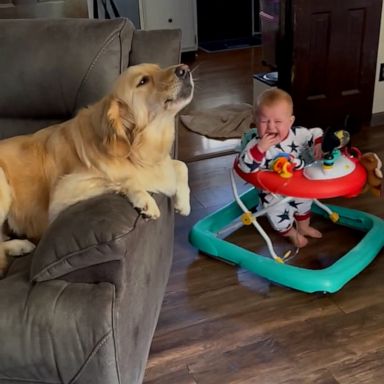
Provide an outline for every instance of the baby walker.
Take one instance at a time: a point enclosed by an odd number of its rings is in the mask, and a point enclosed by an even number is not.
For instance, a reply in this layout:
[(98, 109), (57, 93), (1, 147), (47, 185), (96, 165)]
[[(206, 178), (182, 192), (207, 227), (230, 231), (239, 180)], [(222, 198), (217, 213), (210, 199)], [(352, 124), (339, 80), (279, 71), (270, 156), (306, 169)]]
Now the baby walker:
[[(323, 204), (317, 200), (342, 196), (349, 197), (357, 196), (365, 186), (367, 175), (365, 168), (359, 162), (360, 152), (355, 148), (349, 152), (345, 145), (350, 136), (344, 130), (334, 133), (339, 139), (339, 145), (329, 149), (323, 159), (311, 163), (300, 170), (292, 170), (292, 165), (286, 157), (275, 158), (271, 170), (262, 170), (251, 173), (242, 173), (236, 158), (231, 175), (231, 180), (235, 201), (196, 223), (190, 233), (190, 242), (198, 249), (214, 257), (241, 267), (279, 284), (309, 293), (316, 292), (332, 293), (338, 291), (350, 280), (363, 270), (371, 262), (384, 246), (384, 221), (376, 216), (361, 211)], [(269, 207), (254, 212), (258, 204), (258, 192), (254, 187), (239, 197), (234, 178), (234, 173), (255, 187), (281, 196), (274, 206), (288, 202), (296, 197), (309, 198), (314, 199), (313, 212), (329, 218), (335, 223), (362, 231), (366, 233), (362, 240), (341, 258), (326, 268), (315, 270), (298, 267), (286, 263), (290, 255), (277, 255), (270, 238), (256, 219), (266, 213)], [(226, 241), (224, 237), (243, 225), (253, 225), (266, 242), (271, 257), (263, 256)]]

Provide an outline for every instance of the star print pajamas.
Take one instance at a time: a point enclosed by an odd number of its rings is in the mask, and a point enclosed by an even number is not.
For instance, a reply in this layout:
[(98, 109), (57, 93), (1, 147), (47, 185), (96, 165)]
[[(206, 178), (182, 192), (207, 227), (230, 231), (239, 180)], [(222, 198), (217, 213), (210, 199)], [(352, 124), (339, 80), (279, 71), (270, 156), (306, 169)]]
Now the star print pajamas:
[[(292, 127), (286, 139), (274, 146), (264, 153), (259, 151), (257, 145), (259, 138), (256, 130), (252, 130), (247, 143), (242, 142), (243, 149), (239, 156), (239, 166), (242, 171), (247, 173), (256, 172), (263, 169), (269, 169), (270, 164), (275, 158), (284, 154), (290, 155), (291, 160), (295, 165), (295, 169), (300, 169), (313, 160), (313, 146), (321, 141), (323, 131), (319, 128)], [(260, 204), (265, 208), (269, 207), (268, 211), (266, 215), (273, 228), (283, 234), (290, 230), (293, 224), (294, 220), (305, 220), (310, 217), (310, 212), (312, 203), (312, 199), (296, 198), (287, 203), (279, 204), (276, 206), (270, 206), (283, 198), (282, 196), (263, 191), (259, 191)]]

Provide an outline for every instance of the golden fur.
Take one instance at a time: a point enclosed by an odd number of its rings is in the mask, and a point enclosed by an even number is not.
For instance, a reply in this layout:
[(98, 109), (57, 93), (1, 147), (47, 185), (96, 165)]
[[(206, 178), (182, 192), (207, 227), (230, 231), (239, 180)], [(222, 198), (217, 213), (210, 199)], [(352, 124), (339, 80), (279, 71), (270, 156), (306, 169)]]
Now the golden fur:
[[(0, 141), (0, 223), (7, 221), (11, 230), (36, 242), (59, 212), (69, 205), (107, 191), (115, 191), (125, 195), (144, 216), (155, 219), (161, 214), (155, 201), (148, 192), (163, 193), (169, 196), (175, 195), (175, 209), (185, 216), (190, 212), (187, 169), (184, 163), (170, 158), (170, 153), (174, 138), (174, 121), (176, 113), (191, 101), (193, 90), (193, 81), (187, 66), (180, 65), (162, 69), (153, 64), (142, 64), (128, 68), (118, 79), (111, 93), (95, 104), (81, 110), (73, 119), (41, 130), (31, 135), (20, 136)], [(0, 274), (6, 267), (6, 254), (19, 255), (31, 251), (35, 246), (27, 240), (8, 240), (2, 238), (0, 245)]]

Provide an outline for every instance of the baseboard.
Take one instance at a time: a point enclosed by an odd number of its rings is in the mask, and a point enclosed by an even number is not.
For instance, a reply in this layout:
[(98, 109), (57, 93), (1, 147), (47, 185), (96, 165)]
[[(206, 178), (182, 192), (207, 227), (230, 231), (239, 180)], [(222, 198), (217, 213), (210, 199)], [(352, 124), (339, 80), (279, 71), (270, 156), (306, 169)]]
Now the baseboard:
[(373, 114), (372, 115), (370, 123), (370, 126), (375, 126), (384, 125), (384, 112), (381, 112)]

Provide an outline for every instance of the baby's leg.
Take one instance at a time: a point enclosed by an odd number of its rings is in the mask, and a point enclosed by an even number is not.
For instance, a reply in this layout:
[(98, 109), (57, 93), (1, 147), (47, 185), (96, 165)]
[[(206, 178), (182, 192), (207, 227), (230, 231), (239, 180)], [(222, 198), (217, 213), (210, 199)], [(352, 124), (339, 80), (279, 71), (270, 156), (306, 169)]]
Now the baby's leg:
[(306, 220), (301, 220), (298, 218), (296, 218), (297, 222), (297, 228), (299, 232), (305, 236), (308, 236), (314, 238), (322, 238), (322, 233), (318, 230), (311, 226), (310, 225), (310, 218), (304, 219)]
[[(272, 227), (277, 231), (283, 236), (288, 238), (295, 246), (300, 248), (307, 245), (308, 241), (303, 234), (302, 234), (293, 227), (294, 219), (294, 214), (296, 210), (291, 204), (291, 203), (280, 204), (275, 207), (269, 207), (268, 212), (266, 215)], [(270, 199), (269, 203), (273, 203), (274, 201)], [(268, 207), (269, 204), (265, 204), (264, 207)]]
[(310, 221), (311, 211), (312, 200), (308, 199), (296, 199), (292, 202), (297, 206), (297, 212), (295, 213), (295, 217), (297, 225), (297, 230), (304, 236), (308, 236), (314, 238), (322, 238), (322, 233), (310, 225)]

